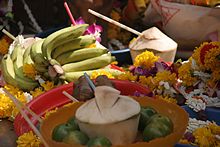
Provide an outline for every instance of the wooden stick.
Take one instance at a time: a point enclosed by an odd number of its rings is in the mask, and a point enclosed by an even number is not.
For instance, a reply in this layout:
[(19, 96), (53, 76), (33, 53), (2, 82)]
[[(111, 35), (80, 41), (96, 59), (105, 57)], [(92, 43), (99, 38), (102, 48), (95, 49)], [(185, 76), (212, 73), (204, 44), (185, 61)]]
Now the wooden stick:
[(78, 100), (71, 95), (65, 91), (61, 92), (67, 97), (73, 101), (76, 102), (80, 102)]
[(2, 32), (6, 35), (13, 40), (17, 40), (16, 39), (12, 34), (7, 31), (8, 30), (3, 29)]
[(118, 22), (103, 15), (90, 9), (89, 8), (88, 12), (94, 15), (95, 16), (96, 16), (104, 20), (113, 24), (126, 30), (130, 32), (139, 36), (143, 34), (125, 25)]
[[(12, 100), (16, 101), (15, 102), (21, 106), (21, 108), (23, 108), (29, 112), (35, 119), (39, 121), (39, 123), (42, 123), (43, 121), (41, 118), (28, 107), (22, 103), (17, 99), (16, 98)], [(9, 95), (11, 94), (7, 91), (4, 92), (8, 95)], [(12, 96), (14, 97), (15, 96), (11, 95)]]
[(22, 106), (18, 103), (17, 103), (16, 99), (10, 92), (3, 88), (3, 90), (13, 102), (20, 112), (21, 114), (27, 122), (36, 135), (39, 137), (45, 147), (49, 147), (49, 146), (41, 134), (35, 126), (31, 121), (27, 115), (22, 109)]

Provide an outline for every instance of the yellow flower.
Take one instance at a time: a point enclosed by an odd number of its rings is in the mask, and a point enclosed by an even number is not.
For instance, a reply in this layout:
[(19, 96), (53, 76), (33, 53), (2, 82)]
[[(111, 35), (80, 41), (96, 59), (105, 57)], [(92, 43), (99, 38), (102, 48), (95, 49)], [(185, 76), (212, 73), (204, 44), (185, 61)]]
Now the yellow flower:
[(140, 54), (136, 57), (134, 62), (134, 66), (140, 66), (144, 68), (149, 69), (153, 66), (156, 61), (158, 61), (159, 57), (154, 55), (154, 53), (149, 51), (146, 51)]
[(193, 77), (192, 78), (191, 71), (192, 73), (191, 66), (191, 61), (188, 62), (183, 64), (178, 70), (178, 77), (182, 80), (184, 85), (188, 86), (192, 86), (197, 80), (197, 78)]
[(171, 73), (170, 71), (163, 70), (165, 71), (159, 72), (157, 73), (155, 79), (157, 85), (159, 85), (159, 82), (162, 81), (167, 82), (171, 85), (175, 83), (176, 82), (176, 78), (177, 78), (175, 73)]
[(0, 54), (2, 54), (3, 55), (8, 53), (9, 44), (5, 38), (3, 37), (0, 41)]
[(211, 77), (208, 81), (208, 84), (212, 87), (214, 88), (219, 80), (220, 80), (220, 68), (218, 69), (217, 69), (211, 73)]
[(152, 92), (157, 86), (155, 82), (155, 80), (152, 76), (146, 77), (144, 76), (140, 76), (139, 79), (139, 83), (140, 83), (149, 87)]
[[(0, 93), (0, 118), (5, 118), (9, 117), (14, 118), (18, 113), (17, 109), (14, 104), (10, 99), (9, 97), (2, 93)], [(6, 89), (20, 101), (20, 102), (25, 103), (26, 103), (26, 98), (23, 92), (21, 91), (17, 88), (11, 85), (5, 85), (4, 88)]]
[[(192, 57), (196, 62), (200, 69), (205, 70), (213, 70), (218, 67), (219, 67), (219, 63), (220, 63), (218, 58), (217, 60), (217, 56), (220, 55), (220, 42), (213, 42), (207, 43), (209, 42), (204, 42), (204, 43), (199, 46), (201, 47), (198, 47), (195, 49), (193, 54)], [(218, 64), (216, 64), (217, 62)]]
[(86, 47), (87, 48), (95, 48), (96, 47), (96, 43), (91, 44)]
[(41, 86), (45, 89), (43, 90), (48, 91), (54, 88), (55, 87), (53, 82), (47, 81), (46, 82), (41, 84)]
[(35, 98), (40, 95), (44, 93), (44, 91), (42, 87), (37, 87), (39, 88), (35, 88), (34, 91), (30, 91), (31, 95), (32, 93), (33, 98)]
[(203, 128), (199, 128), (194, 131), (193, 134), (195, 138), (195, 143), (196, 143), (201, 147), (214, 147), (216, 144), (216, 140), (214, 134), (212, 134), (211, 130), (207, 127), (201, 127)]
[(218, 45), (218, 48), (213, 48), (208, 51), (205, 55), (204, 64), (205, 69), (209, 70), (214, 71), (220, 68), (220, 59), (219, 59), (216, 57), (220, 55), (220, 42)]
[(101, 71), (96, 71), (92, 72), (91, 77), (90, 75), (91, 79), (95, 79), (99, 76), (101, 75), (105, 75), (109, 78), (113, 79), (114, 77), (111, 73), (104, 70), (99, 70)]
[(163, 100), (169, 103), (177, 104), (177, 100), (174, 98), (166, 96), (165, 97), (161, 95), (156, 95), (156, 99), (157, 98), (161, 100)]
[(22, 134), (24, 135), (19, 136), (18, 140), (16, 141), (17, 143), (17, 147), (40, 147), (40, 145), (41, 143), (39, 138), (35, 135), (34, 135), (32, 131), (31, 131), (27, 133)]
[(36, 74), (37, 76), (37, 71), (35, 69), (33, 64), (24, 64), (23, 69), (24, 74), (28, 77), (34, 79), (35, 79)]

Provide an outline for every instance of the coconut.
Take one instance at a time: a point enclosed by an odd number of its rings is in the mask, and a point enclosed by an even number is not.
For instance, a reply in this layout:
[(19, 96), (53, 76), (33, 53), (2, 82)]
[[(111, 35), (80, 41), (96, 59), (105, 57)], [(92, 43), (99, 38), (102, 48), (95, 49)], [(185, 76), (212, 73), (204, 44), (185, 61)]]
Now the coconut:
[(91, 138), (103, 136), (109, 139), (113, 145), (117, 145), (128, 144), (133, 143), (137, 135), (138, 126), (139, 120), (140, 106), (138, 102), (131, 98), (127, 96), (122, 96), (119, 91), (111, 87), (105, 86), (100, 86), (95, 88), (95, 98), (85, 102), (82, 106), (77, 109), (75, 116), (78, 122), (81, 131), (87, 134)]
[(151, 51), (156, 55), (161, 57), (165, 62), (173, 62), (176, 54), (177, 47), (177, 43), (170, 38), (159, 30), (158, 28), (154, 27), (151, 28), (146, 30), (142, 32), (142, 35), (141, 35), (135, 40), (130, 43), (129, 47), (133, 62), (134, 62), (135, 57), (146, 50)]

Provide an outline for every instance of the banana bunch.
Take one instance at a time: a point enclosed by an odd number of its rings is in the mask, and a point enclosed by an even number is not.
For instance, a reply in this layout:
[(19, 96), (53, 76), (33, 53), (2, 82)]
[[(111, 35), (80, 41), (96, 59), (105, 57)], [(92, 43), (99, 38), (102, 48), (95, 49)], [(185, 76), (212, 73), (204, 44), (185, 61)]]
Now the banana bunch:
[(7, 83), (17, 87), (25, 91), (29, 91), (34, 89), (34, 88), (38, 86), (38, 82), (37, 81), (26, 76), (23, 72), (23, 55), (25, 51), (23, 47), (21, 45), (17, 45), (14, 50), (12, 54), (6, 54), (2, 59), (1, 68), (4, 79)]
[[(83, 35), (86, 30), (88, 26), (87, 24), (81, 24), (83, 25), (78, 25), (65, 28), (58, 31), (52, 34), (45, 38), (41, 46), (41, 49), (43, 58), (38, 57), (38, 59), (43, 62), (38, 63), (38, 65), (43, 65), (48, 66), (49, 63), (48, 74), (51, 78), (58, 77), (63, 80), (67, 80), (66, 74), (68, 75), (68, 79), (71, 79), (71, 75), (74, 77), (77, 75), (82, 76), (77, 73), (98, 69), (102, 68), (108, 65), (115, 60), (115, 56), (113, 58), (106, 48), (99, 46), (94, 45), (96, 41), (93, 35)], [(42, 59), (48, 60), (44, 62)], [(73, 81), (75, 78), (72, 78)]]
[(86, 23), (81, 25), (71, 26), (60, 30), (53, 33), (46, 38), (41, 39), (36, 39), (32, 44), (27, 47), (22, 46), (22, 43), (15, 46), (11, 54), (6, 54), (2, 60), (2, 69), (4, 78), (6, 82), (10, 84), (18, 87), (23, 90), (29, 91), (34, 89), (35, 87), (39, 85), (38, 81), (30, 78), (25, 75), (23, 71), (24, 64), (32, 64), (37, 72), (42, 77), (46, 80), (62, 80), (69, 81), (77, 79), (86, 71), (89, 73), (96, 70), (104, 67), (108, 65), (115, 60), (115, 57), (111, 56), (107, 49), (101, 46), (94, 45), (96, 41), (93, 35), (83, 35), (86, 30), (88, 26)]

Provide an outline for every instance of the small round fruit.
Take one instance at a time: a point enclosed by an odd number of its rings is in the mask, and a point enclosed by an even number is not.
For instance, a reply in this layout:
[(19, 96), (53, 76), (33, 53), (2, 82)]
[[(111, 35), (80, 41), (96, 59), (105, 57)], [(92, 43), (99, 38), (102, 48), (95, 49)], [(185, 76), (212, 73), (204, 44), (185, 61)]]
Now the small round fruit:
[(105, 137), (96, 137), (98, 138), (94, 138), (90, 140), (89, 141), (87, 145), (89, 147), (111, 147), (112, 145), (112, 144), (109, 139), (108, 139)]
[(157, 138), (163, 137), (167, 135), (168, 135), (168, 133), (166, 129), (164, 129), (164, 126), (159, 125), (161, 124), (156, 124), (150, 123), (152, 124), (147, 125), (144, 130), (143, 133), (143, 140), (148, 142), (149, 141), (150, 141)]
[(79, 130), (79, 127), (76, 121), (75, 117), (71, 117), (67, 122), (68, 124), (72, 125), (73, 130)]
[(149, 123), (160, 123), (166, 125), (172, 132), (173, 128), (173, 124), (172, 120), (168, 117), (160, 114), (155, 114), (157, 115), (152, 116), (150, 120), (149, 119)]
[(141, 107), (140, 117), (138, 129), (141, 131), (143, 131), (151, 117), (156, 114), (157, 114), (156, 110), (150, 107), (143, 107), (142, 109)]
[(63, 138), (67, 135), (68, 135), (69, 132), (72, 131), (72, 126), (69, 124), (59, 124), (61, 125), (57, 125), (53, 130), (52, 135), (52, 139), (58, 142), (62, 142)]
[(73, 145), (76, 144), (86, 145), (89, 139), (87, 135), (84, 133), (77, 130), (69, 132), (69, 134), (63, 138), (63, 142), (69, 144)]

